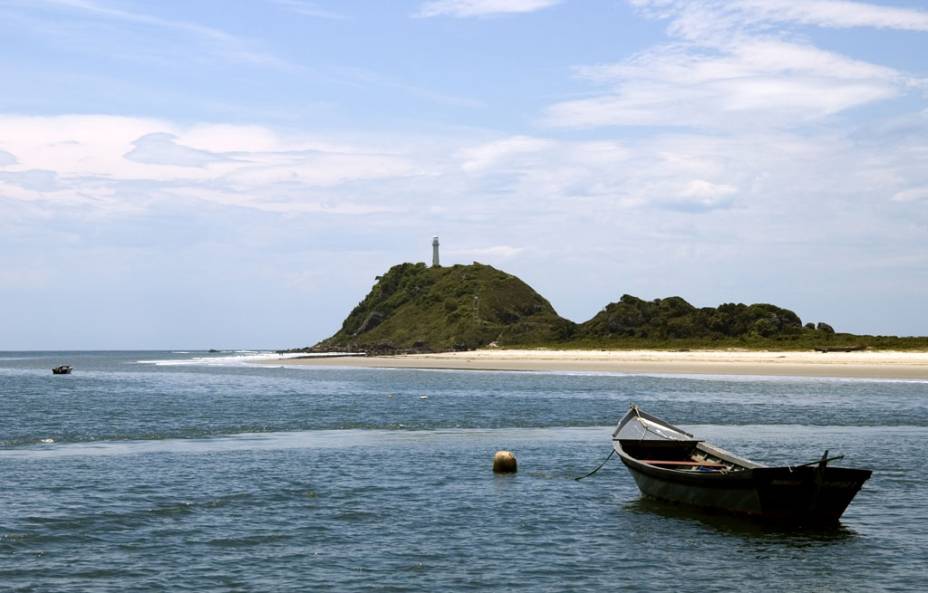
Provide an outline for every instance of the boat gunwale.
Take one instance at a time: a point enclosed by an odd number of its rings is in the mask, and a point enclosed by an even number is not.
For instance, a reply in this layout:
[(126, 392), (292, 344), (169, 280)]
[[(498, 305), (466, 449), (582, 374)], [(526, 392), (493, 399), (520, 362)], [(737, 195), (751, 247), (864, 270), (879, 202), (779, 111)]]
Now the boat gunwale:
[[(636, 465), (659, 471), (658, 475), (673, 476), (685, 475), (690, 476), (697, 476), (701, 479), (739, 474), (749, 470), (769, 467), (732, 453), (696, 437), (692, 434), (668, 422), (641, 410), (637, 405), (633, 405), (619, 422), (612, 436), (613, 448), (627, 466), (626, 460), (633, 461)], [(621, 439), (616, 437), (630, 421), (637, 418), (642, 418), (686, 437), (695, 444), (696, 448), (735, 466), (733, 470), (725, 472), (705, 472), (695, 473), (689, 470), (661, 467), (647, 463), (627, 453), (621, 445), (621, 441), (626, 440), (631, 441), (637, 439)], [(673, 439), (664, 439), (669, 441)]]

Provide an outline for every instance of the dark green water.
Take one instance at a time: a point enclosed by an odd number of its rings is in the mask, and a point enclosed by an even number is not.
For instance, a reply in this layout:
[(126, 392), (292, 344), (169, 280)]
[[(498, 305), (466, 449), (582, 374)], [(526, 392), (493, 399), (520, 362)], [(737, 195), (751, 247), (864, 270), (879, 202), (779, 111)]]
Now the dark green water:
[[(928, 482), (922, 469), (928, 426), (928, 383), (707, 377), (259, 368), (221, 359), (216, 366), (139, 364), (137, 360), (185, 361), (195, 355), (163, 353), (0, 353), (0, 591), (72, 592), (135, 591), (743, 591), (916, 591), (928, 589), (925, 548), (928, 529)], [(835, 531), (781, 531), (641, 500), (630, 475), (616, 462), (582, 483), (572, 479), (592, 469), (610, 450), (609, 431), (631, 401), (724, 447), (765, 463), (793, 463), (817, 459), (825, 448), (847, 455), (842, 464), (875, 470)], [(492, 453), (503, 448), (515, 450), (521, 467), (517, 476), (496, 477), (489, 471)], [(49, 369), (65, 362), (77, 368), (72, 376), (52, 376)]]

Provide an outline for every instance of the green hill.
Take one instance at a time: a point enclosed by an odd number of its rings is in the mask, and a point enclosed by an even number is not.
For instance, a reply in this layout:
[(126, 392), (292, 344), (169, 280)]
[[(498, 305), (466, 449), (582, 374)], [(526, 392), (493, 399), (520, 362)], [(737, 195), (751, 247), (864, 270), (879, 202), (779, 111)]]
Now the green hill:
[(723, 304), (716, 308), (697, 308), (680, 297), (672, 297), (647, 301), (628, 295), (623, 295), (619, 301), (608, 305), (592, 319), (580, 325), (576, 336), (583, 338), (639, 338), (663, 340), (670, 339), (711, 339), (738, 338), (750, 336), (762, 338), (779, 338), (801, 335), (803, 328), (800, 318), (792, 311), (768, 304)]
[(426, 267), (424, 263), (396, 265), (381, 276), (365, 299), (352, 310), (337, 333), (312, 348), (317, 351), (404, 352), (462, 350), (472, 349), (496, 342), (500, 345), (534, 344), (556, 341), (568, 337), (575, 324), (557, 315), (550, 303), (518, 278), (489, 266), (477, 263), (447, 267)]
[(750, 349), (846, 351), (870, 348), (879, 349), (928, 349), (928, 338), (860, 335), (837, 333), (826, 323), (803, 323), (795, 312), (770, 304), (725, 303), (720, 306), (697, 308), (678, 296), (648, 301), (624, 294), (619, 301), (608, 305), (590, 320), (579, 325), (569, 341), (563, 343), (562, 347), (583, 348), (653, 348), (657, 349), (704, 348), (746, 348)]

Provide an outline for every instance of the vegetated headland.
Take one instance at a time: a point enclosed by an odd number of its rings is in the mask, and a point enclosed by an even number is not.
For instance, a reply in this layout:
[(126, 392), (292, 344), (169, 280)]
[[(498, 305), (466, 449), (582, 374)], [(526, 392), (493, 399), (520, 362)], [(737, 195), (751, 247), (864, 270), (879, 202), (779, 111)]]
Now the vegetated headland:
[(336, 334), (310, 347), (294, 349), (289, 352), (361, 352), (373, 355), (425, 353), (474, 350), (485, 347), (580, 349), (719, 349), (847, 351), (869, 349), (902, 350), (928, 350), (928, 337), (870, 336), (836, 332), (827, 322), (805, 323), (792, 311), (770, 304), (725, 303), (716, 307), (697, 308), (678, 296), (646, 301), (627, 294), (607, 305), (591, 319), (579, 324), (559, 316), (549, 302), (522, 280), (503, 271), (477, 263), (433, 268), (421, 263), (396, 265), (378, 279), (368, 295), (352, 310)]

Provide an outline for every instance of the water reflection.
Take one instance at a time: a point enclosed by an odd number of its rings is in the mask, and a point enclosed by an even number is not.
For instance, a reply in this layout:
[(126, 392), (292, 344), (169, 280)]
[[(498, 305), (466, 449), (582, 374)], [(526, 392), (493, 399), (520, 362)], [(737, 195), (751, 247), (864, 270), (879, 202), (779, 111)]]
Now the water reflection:
[(833, 544), (851, 540), (859, 536), (856, 532), (841, 523), (833, 526), (786, 526), (753, 519), (679, 505), (647, 497), (641, 497), (623, 504), (624, 510), (630, 513), (656, 515), (660, 517), (678, 522), (682, 525), (697, 525), (708, 528), (720, 533), (752, 539), (776, 539), (795, 547), (803, 547)]

